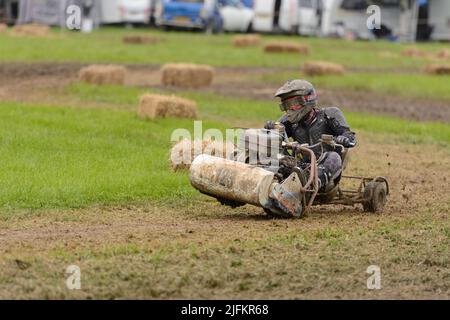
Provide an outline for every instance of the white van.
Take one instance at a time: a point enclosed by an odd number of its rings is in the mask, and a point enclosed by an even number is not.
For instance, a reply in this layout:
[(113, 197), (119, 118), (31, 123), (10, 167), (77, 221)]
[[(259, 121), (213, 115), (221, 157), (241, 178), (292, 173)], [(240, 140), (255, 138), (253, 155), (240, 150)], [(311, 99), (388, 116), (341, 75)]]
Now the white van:
[(254, 14), (253, 8), (243, 2), (239, 0), (219, 0), (220, 8), (220, 13), (222, 17), (223, 21), (223, 30), (227, 31), (238, 32), (248, 32), (252, 31), (252, 25)]
[(298, 33), (298, 0), (254, 0), (254, 17), (252, 26), (254, 31), (261, 32), (271, 32), (294, 33)]
[(324, 10), (324, 5), (322, 0), (299, 0), (299, 4), (298, 15), (299, 26), (298, 33), (302, 35), (312, 36), (321, 35), (322, 17)]
[(450, 1), (446, 0), (434, 0), (429, 2), (429, 11), (427, 21), (432, 27), (431, 40), (440, 41), (450, 41)]
[(121, 23), (122, 19), (120, 11), (120, 6), (121, 0), (101, 0), (101, 23), (104, 24), (110, 24)]
[[(328, 15), (326, 23), (329, 25), (329, 35), (348, 38), (369, 40), (379, 38), (398, 37), (402, 32), (401, 23), (402, 13), (400, 0), (378, 0), (374, 1), (370, 0), (334, 0), (330, 9), (332, 10), (330, 15)], [(382, 13), (381, 30), (369, 30), (366, 25), (369, 15), (367, 9), (371, 3), (375, 3), (381, 7)]]

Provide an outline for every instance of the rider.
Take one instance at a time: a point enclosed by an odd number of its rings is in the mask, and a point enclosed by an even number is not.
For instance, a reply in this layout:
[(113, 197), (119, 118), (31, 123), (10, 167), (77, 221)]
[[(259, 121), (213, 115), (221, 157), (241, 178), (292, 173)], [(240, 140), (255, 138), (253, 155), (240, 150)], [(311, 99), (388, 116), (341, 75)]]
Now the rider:
[[(274, 129), (280, 126), (284, 126), (287, 136), (302, 144), (312, 145), (318, 143), (323, 134), (333, 135), (335, 143), (340, 144), (346, 148), (353, 148), (356, 144), (355, 133), (351, 131), (344, 116), (339, 108), (333, 107), (318, 109), (316, 92), (312, 84), (305, 80), (290, 80), (277, 90), (274, 96), (281, 99), (280, 109), (286, 113), (277, 122), (267, 121), (265, 127), (267, 129)], [(339, 180), (342, 172), (342, 161), (341, 154), (335, 151), (327, 151), (318, 165), (319, 191), (326, 192), (333, 188)]]

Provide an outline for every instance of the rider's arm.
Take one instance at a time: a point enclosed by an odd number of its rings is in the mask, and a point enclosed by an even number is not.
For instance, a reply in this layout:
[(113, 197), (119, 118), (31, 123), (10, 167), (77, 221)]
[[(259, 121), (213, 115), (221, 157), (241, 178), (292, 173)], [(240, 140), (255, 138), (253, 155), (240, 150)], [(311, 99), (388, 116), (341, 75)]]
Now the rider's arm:
[(285, 131), (287, 135), (287, 137), (291, 137), (293, 131), (292, 126), (288, 120), (286, 115), (285, 115), (276, 121), (266, 121), (264, 128), (267, 129), (271, 130), (276, 128), (277, 126), (277, 124), (279, 124), (285, 128)]
[(292, 124), (288, 121), (287, 116), (288, 115), (284, 115), (277, 121), (285, 127), (285, 130), (288, 137), (292, 137), (293, 133), (293, 131)]
[(334, 107), (330, 107), (325, 109), (325, 113), (327, 118), (328, 124), (334, 133), (336, 137), (336, 142), (342, 144), (346, 147), (350, 148), (356, 146), (356, 139), (355, 132), (351, 131), (351, 130), (343, 114), (339, 108)]

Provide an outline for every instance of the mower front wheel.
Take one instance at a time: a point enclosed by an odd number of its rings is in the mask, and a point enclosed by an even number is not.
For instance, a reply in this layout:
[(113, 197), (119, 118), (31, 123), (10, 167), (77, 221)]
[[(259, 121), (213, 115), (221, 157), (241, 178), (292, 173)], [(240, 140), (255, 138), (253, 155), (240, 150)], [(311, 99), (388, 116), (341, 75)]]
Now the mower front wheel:
[(287, 219), (292, 218), (291, 216), (281, 212), (275, 212), (270, 209), (264, 208), (264, 212), (265, 212), (267, 217), (270, 219)]
[(378, 213), (382, 211), (387, 201), (387, 190), (385, 182), (371, 181), (366, 186), (364, 190), (364, 198), (366, 199), (363, 203), (363, 208), (365, 212)]
[(305, 212), (305, 208), (302, 206), (296, 209), (298, 210), (293, 214), (289, 214), (279, 209), (275, 208), (270, 209), (268, 208), (264, 208), (264, 212), (266, 213), (267, 217), (272, 218), (291, 219), (298, 219), (302, 218)]

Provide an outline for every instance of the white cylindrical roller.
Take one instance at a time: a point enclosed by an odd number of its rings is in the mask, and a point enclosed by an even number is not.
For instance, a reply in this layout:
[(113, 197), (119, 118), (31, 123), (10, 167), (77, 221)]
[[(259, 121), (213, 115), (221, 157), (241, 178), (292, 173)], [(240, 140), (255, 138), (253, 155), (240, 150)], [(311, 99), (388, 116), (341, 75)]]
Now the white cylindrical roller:
[(251, 166), (244, 163), (229, 160), (203, 154), (196, 157), (190, 168), (190, 181), (193, 187), (206, 194), (219, 198), (238, 202), (251, 204), (264, 207), (269, 201), (269, 190), (275, 175), (271, 172), (258, 167)]

